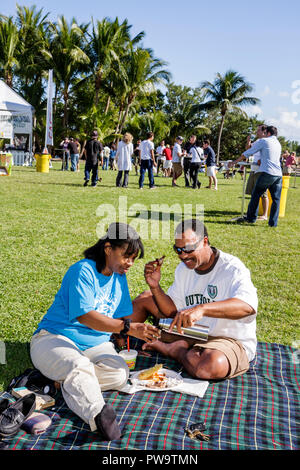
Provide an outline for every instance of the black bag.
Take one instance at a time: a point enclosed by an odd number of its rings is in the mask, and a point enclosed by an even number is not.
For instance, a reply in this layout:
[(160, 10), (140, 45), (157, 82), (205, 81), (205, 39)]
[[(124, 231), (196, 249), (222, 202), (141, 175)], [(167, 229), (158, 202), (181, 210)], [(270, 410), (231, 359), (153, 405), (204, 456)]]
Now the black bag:
[(12, 379), (12, 380), (8, 386), (7, 391), (9, 394), (13, 388), (25, 387), (29, 389), (30, 391), (41, 394), (46, 394), (52, 397), (56, 396), (57, 390), (53, 380), (49, 379), (43, 375), (40, 371), (36, 369), (28, 368), (23, 373), (16, 377)]

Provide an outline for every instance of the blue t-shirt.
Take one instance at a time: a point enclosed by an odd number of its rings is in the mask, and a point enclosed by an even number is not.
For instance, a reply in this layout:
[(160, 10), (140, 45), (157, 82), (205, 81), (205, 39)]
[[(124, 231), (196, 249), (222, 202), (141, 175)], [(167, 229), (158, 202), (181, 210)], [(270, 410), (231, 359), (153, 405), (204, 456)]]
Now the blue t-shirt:
[(204, 154), (206, 157), (206, 163), (207, 167), (214, 166), (215, 166), (216, 162), (216, 156), (214, 150), (212, 149), (213, 148), (209, 146), (204, 150)]
[(83, 259), (70, 267), (63, 278), (61, 286), (55, 297), (54, 301), (44, 317), (39, 324), (35, 334), (42, 329), (44, 329), (51, 333), (64, 335), (72, 340), (81, 351), (95, 346), (110, 340), (111, 333), (98, 331), (90, 328), (80, 323), (77, 319), (80, 316), (94, 310), (111, 318), (118, 318), (131, 315), (133, 311), (126, 276), (114, 273), (110, 276), (106, 276), (98, 272), (96, 268), (96, 262), (92, 260)]

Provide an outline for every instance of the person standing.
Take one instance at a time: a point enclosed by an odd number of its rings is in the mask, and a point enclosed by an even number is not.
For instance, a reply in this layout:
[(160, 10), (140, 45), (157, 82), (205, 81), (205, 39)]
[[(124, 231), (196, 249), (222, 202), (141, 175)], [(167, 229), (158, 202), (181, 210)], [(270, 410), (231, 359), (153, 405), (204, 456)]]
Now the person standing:
[[(129, 171), (131, 170), (132, 166), (133, 144), (132, 145), (133, 136), (129, 133), (124, 133), (123, 140), (119, 142), (116, 155), (116, 161), (118, 169), (118, 172), (116, 180), (116, 187), (123, 187), (127, 188), (128, 186)], [(124, 173), (123, 183), (121, 184), (123, 173)]]
[(186, 150), (186, 154), (183, 160), (183, 167), (185, 183), (185, 186), (188, 187), (190, 186), (190, 181), (192, 184), (192, 180), (190, 172), (191, 157), (190, 150), (192, 147), (196, 145), (196, 142), (197, 138), (194, 134), (190, 136), (189, 141), (185, 145), (184, 149)]
[(105, 145), (103, 149), (103, 161), (102, 170), (108, 170), (108, 166), (110, 154), (110, 147), (109, 149), (108, 145)]
[(295, 152), (291, 152), (291, 154), (286, 157), (283, 169), (283, 175), (291, 175), (293, 168), (291, 167), (296, 166), (297, 162), (296, 161), (296, 154)]
[(147, 139), (141, 142), (140, 147), (140, 172), (139, 185), (139, 189), (143, 188), (144, 179), (146, 170), (148, 172), (149, 184), (150, 189), (153, 189), (154, 187), (153, 166), (157, 167), (156, 166), (155, 158), (154, 153), (154, 146), (153, 142), (154, 138), (154, 132), (148, 132)]
[(114, 143), (112, 143), (110, 150), (109, 164), (110, 170), (116, 170), (116, 165), (115, 161), (116, 153), (116, 144)]
[(172, 152), (169, 144), (167, 144), (163, 152), (164, 153), (165, 159), (163, 167), (164, 171), (164, 175), (165, 177), (169, 177), (171, 176), (172, 164)]
[(71, 171), (75, 172), (77, 169), (77, 164), (79, 160), (79, 150), (77, 144), (72, 137), (71, 137), (68, 144), (68, 149), (70, 153), (71, 165)]
[(162, 169), (163, 171), (163, 166), (165, 159), (164, 153), (163, 152), (165, 148), (165, 142), (163, 139), (160, 143), (160, 145), (156, 148), (157, 162), (157, 172), (156, 176), (159, 176), (159, 171), (161, 165)]
[[(260, 152), (256, 152), (253, 156), (253, 161), (250, 168), (250, 172), (247, 183), (246, 190), (246, 194), (251, 195), (261, 171), (260, 167), (257, 163), (260, 159)], [(261, 197), (262, 202), (263, 214), (257, 218), (259, 220), (267, 220), (269, 203), (267, 191), (265, 191)], [(259, 125), (256, 132), (257, 139), (262, 139), (260, 138), (266, 137), (266, 133), (267, 125)], [(247, 140), (247, 149), (251, 148), (252, 144), (250, 141), (250, 135)]]
[(200, 169), (201, 163), (204, 158), (204, 153), (198, 142), (196, 142), (190, 147), (189, 154), (191, 155), (191, 159), (189, 171), (190, 173), (190, 177), (192, 181), (192, 188), (195, 189), (200, 189), (201, 184), (198, 180), (198, 174)]
[(136, 147), (134, 149), (133, 158), (133, 162), (135, 170), (136, 177), (138, 174), (139, 160), (139, 156), (141, 140), (139, 139), (137, 142)]
[(81, 171), (80, 170), (80, 164), (79, 162), (80, 158), (81, 146), (78, 138), (75, 138), (75, 142), (77, 146), (78, 150), (78, 159), (76, 167), (77, 172)]
[(272, 201), (268, 225), (272, 227), (276, 227), (278, 223), (278, 219), (280, 206), (280, 201), (282, 186), (282, 171), (280, 162), (281, 152), (281, 145), (277, 138), (277, 128), (273, 126), (267, 126), (266, 132), (267, 136), (255, 142), (250, 149), (246, 150), (236, 161), (232, 162), (233, 165), (245, 158), (255, 154), (258, 151), (260, 151), (260, 161), (257, 162), (260, 166), (260, 174), (257, 180), (251, 196), (251, 199), (249, 203), (246, 217), (238, 219), (238, 222), (242, 222), (255, 223), (257, 217), (259, 205), (259, 199), (268, 188), (271, 195)]
[(103, 159), (102, 152), (103, 148), (102, 144), (98, 140), (98, 131), (93, 131), (91, 135), (91, 139), (88, 140), (85, 146), (84, 150), (86, 159), (85, 170), (85, 179), (84, 186), (87, 186), (90, 179), (90, 172), (92, 172), (92, 179), (91, 186), (96, 187), (98, 180), (98, 159), (101, 159), (101, 167), (103, 164)]
[(177, 184), (177, 180), (181, 175), (183, 170), (181, 160), (184, 155), (184, 152), (182, 152), (182, 148), (181, 146), (183, 142), (183, 137), (179, 136), (175, 139), (175, 143), (172, 151), (172, 155), (173, 173), (172, 186), (178, 186)]
[(207, 173), (207, 175), (209, 179), (209, 185), (205, 188), (212, 189), (212, 183), (214, 183), (214, 190), (218, 190), (217, 189), (216, 166), (216, 156), (214, 151), (210, 145), (210, 142), (207, 138), (203, 143), (204, 155), (206, 159)]
[(62, 166), (61, 170), (64, 171), (64, 170), (68, 171), (69, 163), (69, 158), (70, 154), (68, 146), (69, 142), (69, 138), (67, 137), (65, 137), (63, 141), (60, 144), (61, 149), (62, 147)]

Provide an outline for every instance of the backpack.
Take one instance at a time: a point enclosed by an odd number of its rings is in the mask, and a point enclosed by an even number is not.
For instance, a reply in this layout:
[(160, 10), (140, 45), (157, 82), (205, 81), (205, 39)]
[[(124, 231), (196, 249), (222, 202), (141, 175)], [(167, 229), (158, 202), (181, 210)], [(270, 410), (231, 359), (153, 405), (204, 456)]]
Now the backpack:
[(25, 387), (29, 389), (30, 391), (35, 392), (41, 394), (46, 394), (52, 397), (56, 395), (57, 391), (53, 380), (49, 379), (43, 375), (40, 371), (36, 369), (28, 368), (21, 374), (12, 379), (8, 386), (7, 391), (9, 394), (13, 388)]

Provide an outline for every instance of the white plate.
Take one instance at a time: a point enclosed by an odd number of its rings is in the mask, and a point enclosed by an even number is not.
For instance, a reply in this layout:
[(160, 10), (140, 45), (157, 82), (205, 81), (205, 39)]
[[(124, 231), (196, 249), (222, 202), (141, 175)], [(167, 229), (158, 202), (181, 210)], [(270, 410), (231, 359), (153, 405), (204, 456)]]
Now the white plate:
[(145, 370), (148, 370), (146, 369), (134, 372), (130, 375), (130, 381), (134, 384), (132, 385), (137, 385), (144, 388), (144, 389), (154, 391), (165, 391), (170, 390), (176, 386), (183, 382), (183, 380), (180, 374), (176, 372), (169, 369), (165, 369), (163, 368), (156, 372), (160, 373), (164, 373), (169, 381), (170, 382), (167, 386), (163, 388), (159, 387), (150, 387), (146, 384), (150, 381), (148, 380), (142, 380), (138, 379), (139, 374)]

